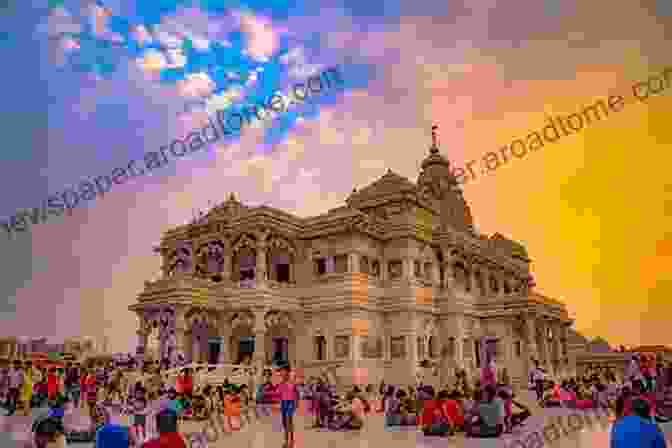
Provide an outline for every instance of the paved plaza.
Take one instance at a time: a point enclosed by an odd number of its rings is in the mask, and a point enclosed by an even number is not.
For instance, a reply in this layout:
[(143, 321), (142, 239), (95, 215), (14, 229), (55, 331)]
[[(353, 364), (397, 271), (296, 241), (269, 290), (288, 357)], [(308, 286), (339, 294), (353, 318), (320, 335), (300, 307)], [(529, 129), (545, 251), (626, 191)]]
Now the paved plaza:
[[(576, 430), (558, 431), (559, 437), (555, 442), (542, 442), (542, 446), (528, 438), (535, 432), (542, 432), (544, 428), (560, 421), (567, 429), (568, 415), (578, 412), (565, 409), (541, 409), (534, 407), (532, 416), (523, 427), (511, 434), (497, 439), (466, 439), (462, 434), (451, 438), (426, 437), (414, 427), (385, 429), (382, 415), (367, 416), (366, 427), (360, 432), (338, 432), (309, 428), (312, 422), (311, 418), (302, 413), (295, 418), (297, 448), (334, 448), (338, 447), (361, 448), (405, 448), (411, 446), (422, 448), (444, 447), (485, 448), (491, 447), (532, 448), (546, 447), (569, 448), (607, 448), (609, 444), (609, 433), (611, 425), (607, 423), (603, 426), (597, 422), (591, 427), (584, 426)], [(263, 417), (249, 425), (244, 425), (240, 431), (225, 434), (218, 428), (218, 441), (208, 444), (208, 448), (224, 447), (257, 448), (280, 448), (283, 443), (283, 436), (280, 417), (277, 413), (268, 417)], [(6, 417), (0, 416), (0, 448), (22, 446), (21, 441), (27, 440), (31, 421), (30, 417), (18, 416)], [(88, 418), (77, 410), (65, 418), (66, 426), (84, 429), (88, 424)], [(186, 434), (198, 431), (204, 427), (204, 423), (189, 421), (181, 424), (181, 431)], [(666, 434), (669, 447), (672, 440), (672, 423), (661, 425)], [(79, 443), (69, 445), (78, 448), (91, 448), (93, 443)], [(35, 409), (32, 416), (44, 413), (45, 409)], [(552, 432), (548, 437), (552, 440), (556, 439), (551, 430), (546, 430)], [(192, 448), (201, 448), (195, 442)], [(519, 439), (523, 444), (513, 443)]]

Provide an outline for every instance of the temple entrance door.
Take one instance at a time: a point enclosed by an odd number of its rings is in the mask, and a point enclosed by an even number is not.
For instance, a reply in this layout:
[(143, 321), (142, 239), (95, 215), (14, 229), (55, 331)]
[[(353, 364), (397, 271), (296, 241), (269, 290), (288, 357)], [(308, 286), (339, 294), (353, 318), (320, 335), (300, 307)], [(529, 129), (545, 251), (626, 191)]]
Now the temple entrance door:
[(255, 338), (253, 337), (241, 337), (239, 340), (239, 345), (237, 361), (236, 363), (239, 364), (245, 359), (249, 357), (251, 360), (254, 354)]
[(272, 360), (273, 364), (283, 364), (288, 362), (289, 358), (288, 347), (289, 347), (288, 338), (284, 337), (273, 337), (273, 356)]

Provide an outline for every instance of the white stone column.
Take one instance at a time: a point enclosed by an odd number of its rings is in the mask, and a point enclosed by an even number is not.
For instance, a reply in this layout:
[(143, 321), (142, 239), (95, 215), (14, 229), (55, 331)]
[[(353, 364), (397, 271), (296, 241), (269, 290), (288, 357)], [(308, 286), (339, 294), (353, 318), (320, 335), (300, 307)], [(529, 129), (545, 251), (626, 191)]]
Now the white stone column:
[(484, 288), (484, 293), (486, 298), (491, 298), (493, 293), (489, 283), (490, 270), (488, 267), (484, 266), (480, 269), (481, 273), (481, 277), (483, 282)]
[(267, 255), (267, 249), (266, 242), (262, 240), (258, 240), (256, 247), (256, 263), (255, 282), (259, 284), (265, 283), (268, 278)]
[(221, 326), (219, 332), (221, 336), (222, 340), (219, 359), (219, 363), (229, 363), (233, 362), (230, 351), (231, 350), (230, 343), (231, 338), (232, 334), (232, 329), (228, 318), (223, 318), (219, 320)]
[(360, 348), (361, 340), (361, 336), (357, 333), (355, 331), (351, 337), (351, 342), (352, 346), (351, 353), (351, 359), (355, 361), (358, 361), (362, 359), (361, 356), (361, 346)]
[(359, 254), (355, 253), (352, 253), (348, 254), (348, 260), (349, 264), (348, 268), (348, 272), (353, 273), (359, 273), (360, 271), (360, 261)]
[(470, 278), (469, 280), (471, 284), (471, 292), (474, 297), (481, 297), (481, 292), (480, 287), (478, 283), (477, 272), (479, 270), (478, 266), (474, 265), (472, 265), (470, 269)]
[(223, 256), (223, 262), (221, 275), (223, 280), (227, 281), (232, 278), (232, 268), (233, 256), (230, 250), (226, 250)]
[(403, 257), (402, 260), (402, 278), (405, 279), (413, 279), (414, 277), (414, 266), (413, 259), (409, 257)]
[(294, 351), (295, 361), (298, 366), (303, 366), (308, 361), (312, 361), (314, 357), (313, 354), (313, 348), (309, 328), (309, 319), (302, 310), (294, 314), (295, 325), (293, 326), (292, 333), (294, 337), (295, 348)]
[(440, 287), (441, 285), (440, 270), (440, 266), (438, 262), (438, 260), (436, 260), (432, 262), (432, 270), (430, 278), (434, 287)]
[(266, 333), (265, 316), (268, 310), (264, 309), (254, 309), (253, 311), (255, 319), (254, 320), (254, 351), (253, 358), (254, 362), (262, 367), (266, 364)]

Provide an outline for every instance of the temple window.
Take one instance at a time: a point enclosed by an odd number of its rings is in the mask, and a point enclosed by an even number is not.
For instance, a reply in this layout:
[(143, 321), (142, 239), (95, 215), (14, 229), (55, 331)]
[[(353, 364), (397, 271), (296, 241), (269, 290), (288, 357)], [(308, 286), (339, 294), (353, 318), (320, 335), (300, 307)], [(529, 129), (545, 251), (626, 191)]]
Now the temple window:
[(321, 276), (326, 274), (327, 270), (327, 262), (326, 258), (319, 258), (314, 261), (315, 274), (318, 276)]
[(316, 336), (314, 339), (315, 359), (321, 361), (326, 360), (326, 338), (323, 336)]
[(241, 280), (252, 280), (255, 278), (256, 266), (256, 256), (254, 250), (248, 247), (244, 247), (237, 253), (238, 273)]
[(346, 273), (348, 270), (348, 256), (346, 255), (338, 255), (334, 257), (334, 269), (336, 273)]
[(510, 285), (508, 281), (504, 281), (503, 285), (504, 293), (508, 295), (509, 293), (510, 295), (512, 291)]
[(286, 283), (291, 281), (290, 274), (290, 255), (286, 253), (273, 253), (271, 257), (271, 261), (273, 268), (274, 277), (273, 279), (279, 282), (284, 282)]
[(414, 269), (414, 277), (418, 278), (422, 278), (421, 265), (420, 261), (416, 260), (413, 261)]
[(393, 260), (388, 263), (388, 267), (389, 277), (391, 280), (398, 279), (402, 277), (403, 267), (402, 261), (400, 260)]

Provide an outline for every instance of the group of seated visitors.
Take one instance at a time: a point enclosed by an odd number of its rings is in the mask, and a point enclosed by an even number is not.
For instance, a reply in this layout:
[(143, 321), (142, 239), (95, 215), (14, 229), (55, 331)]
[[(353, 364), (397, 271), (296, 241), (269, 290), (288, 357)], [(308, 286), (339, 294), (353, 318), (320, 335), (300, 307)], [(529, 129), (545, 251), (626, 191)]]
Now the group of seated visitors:
[(416, 425), (417, 421), (416, 404), (413, 399), (406, 391), (401, 388), (397, 389), (393, 386), (388, 386), (385, 397), (385, 424), (388, 426), (397, 426)]
[[(431, 386), (420, 386), (414, 397), (409, 395), (403, 390), (388, 385), (382, 400), (385, 404), (385, 422), (387, 426), (419, 425), (426, 436), (450, 436), (461, 430), (469, 437), (497, 437), (504, 432), (511, 432), (512, 428), (522, 424), (531, 414), (528, 408), (515, 400), (510, 386), (502, 383), (481, 388), (478, 381), (471, 396), (465, 396), (460, 392), (465, 389), (466, 382), (462, 381), (459, 389), (455, 388), (450, 391), (446, 389), (436, 393)], [(513, 406), (520, 408), (519, 412), (513, 412)]]
[(464, 415), (458, 400), (459, 394), (455, 392), (451, 394), (446, 389), (433, 396), (433, 388), (428, 388), (427, 392), (432, 392), (432, 396), (423, 401), (423, 410), (421, 419), (421, 423), (423, 432), (426, 436), (443, 436), (454, 435), (456, 431), (464, 428)]

